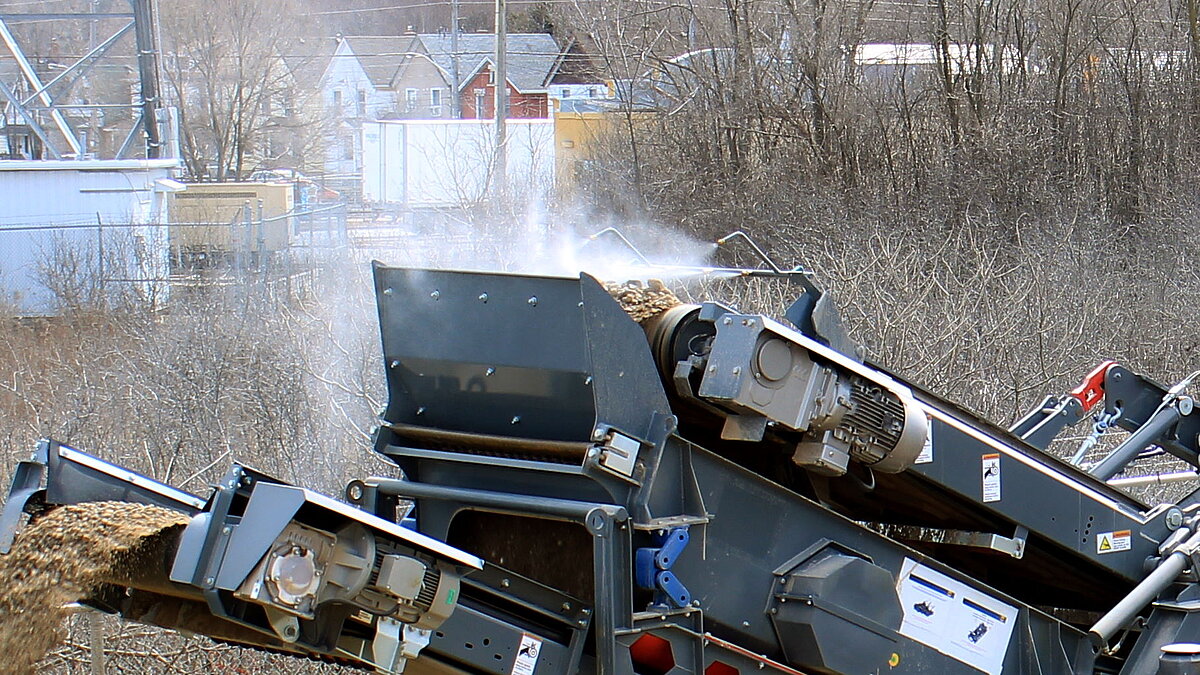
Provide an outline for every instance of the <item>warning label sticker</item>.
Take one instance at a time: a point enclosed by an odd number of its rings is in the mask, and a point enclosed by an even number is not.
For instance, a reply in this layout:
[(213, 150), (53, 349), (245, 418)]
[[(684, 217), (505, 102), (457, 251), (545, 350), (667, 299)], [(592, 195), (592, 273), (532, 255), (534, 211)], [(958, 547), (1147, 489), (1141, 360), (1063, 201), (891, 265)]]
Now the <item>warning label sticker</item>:
[(921, 451), (915, 460), (914, 464), (919, 464), (930, 463), (934, 461), (932, 430), (932, 418), (927, 415), (927, 431), (924, 443)]
[(1097, 553), (1102, 554), (1130, 550), (1132, 546), (1131, 531), (1129, 530), (1098, 533), (1096, 538), (1097, 548)]
[(511, 671), (511, 675), (532, 675), (534, 672), (542, 644), (542, 640), (532, 635), (527, 634), (523, 634), (519, 648)]
[(1001, 501), (1001, 487), (1000, 454), (983, 454), (981, 460), (982, 484), (982, 502), (988, 502)]

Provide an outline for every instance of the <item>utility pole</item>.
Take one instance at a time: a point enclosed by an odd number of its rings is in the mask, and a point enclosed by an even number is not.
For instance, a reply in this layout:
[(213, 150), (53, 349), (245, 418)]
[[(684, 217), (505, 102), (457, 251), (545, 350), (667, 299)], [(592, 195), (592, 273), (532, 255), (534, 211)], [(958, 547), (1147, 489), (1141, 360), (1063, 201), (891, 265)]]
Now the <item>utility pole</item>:
[[(98, 118), (99, 116), (99, 110), (87, 110), (90, 134), (92, 139), (100, 139)], [(95, 49), (97, 45), (97, 21), (94, 19), (88, 22), (88, 53), (92, 53)], [(88, 148), (88, 144), (86, 132), (81, 132), (81, 140), (80, 144), (82, 150), (81, 159), (87, 155)], [(90, 5), (90, 10), (93, 15), (98, 12), (100, 0), (91, 0)]]
[(459, 56), (459, 0), (452, 0), (451, 7), (452, 12), (451, 23), (451, 54), (452, 74), (451, 115), (452, 119), (461, 119), (461, 114)]
[(146, 138), (146, 154), (149, 159), (161, 158), (164, 154), (164, 145), (158, 118), (158, 111), (162, 105), (160, 94), (160, 76), (159, 47), (157, 41), (155, 3), (151, 0), (133, 0), (135, 19), (134, 27), (138, 54), (137, 60), (141, 90), (141, 122)]
[(495, 106), (495, 193), (502, 196), (507, 187), (506, 126), (508, 107), (507, 76), (506, 58), (507, 54), (506, 43), (507, 32), (506, 9), (506, 0), (496, 0), (496, 16), (495, 21), (496, 43), (494, 80)]

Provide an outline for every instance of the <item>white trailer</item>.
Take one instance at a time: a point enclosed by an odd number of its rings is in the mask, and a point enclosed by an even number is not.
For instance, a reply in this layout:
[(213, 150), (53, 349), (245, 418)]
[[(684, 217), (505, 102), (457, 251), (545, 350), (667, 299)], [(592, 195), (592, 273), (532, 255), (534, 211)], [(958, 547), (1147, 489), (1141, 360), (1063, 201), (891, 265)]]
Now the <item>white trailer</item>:
[[(493, 120), (370, 121), (363, 125), (363, 196), (366, 201), (418, 209), (459, 207), (478, 202), (487, 195), (495, 167), (495, 129)], [(524, 199), (541, 199), (554, 187), (554, 129), (552, 119), (517, 120), (507, 122), (507, 182), (509, 194)]]

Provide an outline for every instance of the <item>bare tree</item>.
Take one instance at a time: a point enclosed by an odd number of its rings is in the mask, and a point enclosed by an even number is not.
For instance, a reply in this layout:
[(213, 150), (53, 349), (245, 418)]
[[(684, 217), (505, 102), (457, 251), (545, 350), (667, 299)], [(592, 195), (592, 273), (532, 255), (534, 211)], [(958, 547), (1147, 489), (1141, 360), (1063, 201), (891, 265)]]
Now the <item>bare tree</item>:
[(297, 32), (297, 7), (287, 0), (217, 0), (201, 3), (173, 0), (161, 3), (161, 18), (164, 46), (164, 69), (170, 92), (180, 110), (181, 146), (190, 175), (224, 180), (244, 178), (264, 156), (268, 131), (295, 106), (296, 94), (289, 85), (289, 75), (285, 59), (290, 40)]

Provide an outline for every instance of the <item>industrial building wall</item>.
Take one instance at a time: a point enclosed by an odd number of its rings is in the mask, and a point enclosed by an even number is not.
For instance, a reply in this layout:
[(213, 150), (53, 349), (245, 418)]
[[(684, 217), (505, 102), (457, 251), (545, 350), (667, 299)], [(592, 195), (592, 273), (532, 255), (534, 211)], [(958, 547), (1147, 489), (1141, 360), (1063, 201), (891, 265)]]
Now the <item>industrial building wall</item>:
[[(169, 210), (171, 227), (170, 242), (172, 256), (186, 252), (204, 252), (216, 255), (253, 251), (274, 252), (288, 248), (292, 232), (295, 186), (289, 183), (232, 182), (228, 183), (191, 183), (186, 189), (171, 196)], [(252, 226), (261, 218), (267, 221), (260, 226)], [(206, 222), (213, 226), (199, 226)]]
[[(363, 135), (364, 159), (363, 182), (364, 199), (371, 202), (395, 204), (410, 208), (450, 207), (470, 204), (485, 198), (494, 165), (495, 128), (492, 120), (455, 120), (451, 121), (383, 121), (364, 124)], [(547, 196), (554, 185), (554, 124), (552, 120), (510, 120), (507, 124), (507, 169), (509, 191), (519, 197), (536, 200)]]
[[(64, 292), (93, 292), (111, 283), (111, 290), (132, 291), (151, 300), (164, 299), (169, 258), (165, 215), (165, 190), (170, 188), (169, 180), (177, 164), (175, 160), (112, 160), (44, 161), (0, 161), (0, 270), (0, 300), (7, 309), (22, 315), (47, 315), (56, 312), (63, 303)], [(74, 284), (78, 287), (64, 289), (63, 284)]]

